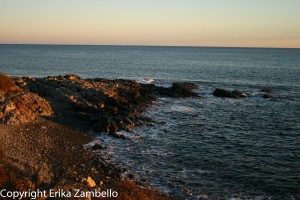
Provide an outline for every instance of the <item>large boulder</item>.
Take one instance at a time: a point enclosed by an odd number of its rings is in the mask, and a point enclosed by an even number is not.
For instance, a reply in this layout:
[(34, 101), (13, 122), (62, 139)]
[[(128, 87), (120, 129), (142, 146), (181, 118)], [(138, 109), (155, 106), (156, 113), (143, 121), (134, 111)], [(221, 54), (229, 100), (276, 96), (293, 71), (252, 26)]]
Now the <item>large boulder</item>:
[(187, 82), (177, 82), (173, 83), (172, 87), (168, 88), (158, 86), (154, 87), (154, 89), (158, 95), (166, 96), (171, 97), (180, 98), (180, 97), (184, 98), (189, 97), (200, 97), (198, 94), (192, 91), (193, 90), (198, 88), (199, 87), (195, 84)]
[(18, 124), (24, 122), (28, 122), (33, 120), (38, 116), (48, 116), (52, 114), (53, 113), (51, 108), (47, 101), (44, 99), (35, 94), (31, 93), (20, 93), (22, 94), (17, 94), (14, 96), (8, 96), (4, 97), (0, 103), (0, 124)]
[(214, 96), (219, 97), (235, 98), (237, 98), (244, 97), (244, 93), (240, 91), (237, 90), (231, 91), (223, 89), (221, 89), (217, 88), (213, 93)]
[(175, 82), (174, 84), (173, 82), (172, 89), (182, 90), (189, 91), (196, 89), (200, 88), (199, 87), (199, 86), (193, 83), (185, 82)]

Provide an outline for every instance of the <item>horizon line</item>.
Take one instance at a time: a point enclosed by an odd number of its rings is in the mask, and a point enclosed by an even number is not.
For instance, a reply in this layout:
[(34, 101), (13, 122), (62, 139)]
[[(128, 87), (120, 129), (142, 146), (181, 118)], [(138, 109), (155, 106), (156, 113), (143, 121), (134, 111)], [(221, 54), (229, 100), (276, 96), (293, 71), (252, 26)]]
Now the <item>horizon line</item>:
[(247, 48), (252, 49), (250, 48), (265, 49), (300, 49), (300, 47), (269, 47), (259, 46), (255, 47), (247, 46), (203, 46), (179, 45), (144, 45), (124, 44), (68, 44), (60, 43), (62, 44), (56, 43), (58, 44), (46, 43), (0, 43), (0, 45), (30, 45), (34, 46), (34, 45), (38, 46), (41, 45), (56, 46), (112, 46), (137, 47), (181, 47), (200, 48)]

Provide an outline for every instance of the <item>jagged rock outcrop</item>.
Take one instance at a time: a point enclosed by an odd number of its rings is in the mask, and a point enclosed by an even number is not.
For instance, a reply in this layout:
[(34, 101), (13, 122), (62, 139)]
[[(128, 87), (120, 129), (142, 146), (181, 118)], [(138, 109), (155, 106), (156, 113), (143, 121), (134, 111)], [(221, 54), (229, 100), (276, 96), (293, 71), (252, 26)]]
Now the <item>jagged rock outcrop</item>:
[(157, 95), (167, 95), (173, 97), (182, 97), (199, 96), (190, 90), (197, 88), (196, 85), (188, 83), (176, 83), (170, 88), (157, 87), (153, 85), (147, 85), (141, 84), (135, 81), (119, 79), (115, 80), (108, 80), (99, 78), (93, 79), (82, 79), (76, 75), (66, 75), (64, 76), (59, 76), (43, 78), (34, 78), (26, 77), (16, 78), (15, 80), (19, 87), (37, 94), (47, 100), (51, 105), (56, 115), (60, 117), (60, 121), (74, 125), (75, 124), (82, 127), (92, 128), (98, 132), (108, 132), (116, 137), (123, 137), (115, 133), (121, 129), (128, 130), (146, 121), (138, 115), (145, 110), (157, 97)]
[(18, 85), (24, 89), (31, 91), (46, 99), (51, 104), (56, 116), (66, 123), (74, 124), (79, 126), (92, 127), (98, 132), (108, 132), (112, 134), (121, 129), (131, 129), (137, 124), (141, 123), (139, 116), (152, 101), (156, 99), (155, 91), (143, 86), (135, 81), (125, 80), (109, 80), (97, 78), (84, 80), (75, 75), (64, 75), (66, 76), (61, 76), (42, 78), (32, 78), (26, 77), (18, 78), (15, 80)]
[(29, 92), (24, 91), (17, 86), (15, 84), (14, 80), (0, 73), (0, 124), (16, 124), (24, 122), (28, 122), (34, 120), (38, 116), (48, 116), (52, 114), (52, 110), (48, 102), (37, 95)]
[(48, 116), (52, 114), (52, 110), (50, 106), (47, 101), (46, 101), (37, 95), (32, 93), (22, 93), (20, 94), (15, 94), (14, 96), (8, 95), (2, 95), (0, 98), (0, 124), (15, 124), (32, 121), (33, 120), (38, 116)]

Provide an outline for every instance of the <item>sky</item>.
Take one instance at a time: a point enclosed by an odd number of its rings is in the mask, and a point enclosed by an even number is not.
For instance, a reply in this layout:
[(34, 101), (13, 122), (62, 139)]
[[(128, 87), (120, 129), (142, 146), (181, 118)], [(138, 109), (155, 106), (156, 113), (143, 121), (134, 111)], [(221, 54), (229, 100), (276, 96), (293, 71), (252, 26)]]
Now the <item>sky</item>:
[(300, 0), (294, 0), (0, 0), (0, 44), (80, 44), (103, 45), (148, 45), (171, 46), (214, 46), (237, 47), (277, 47), (300, 48)]

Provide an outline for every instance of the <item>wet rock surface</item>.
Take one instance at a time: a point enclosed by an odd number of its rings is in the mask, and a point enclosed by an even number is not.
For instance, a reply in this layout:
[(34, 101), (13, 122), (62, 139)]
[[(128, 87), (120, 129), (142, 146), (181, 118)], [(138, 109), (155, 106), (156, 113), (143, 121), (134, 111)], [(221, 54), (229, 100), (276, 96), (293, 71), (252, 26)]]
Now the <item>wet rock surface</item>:
[(195, 97), (200, 98), (200, 96), (196, 93), (191, 90), (198, 89), (198, 86), (192, 83), (185, 82), (179, 83), (179, 82), (177, 83), (173, 83), (173, 84), (170, 88), (160, 87), (155, 87), (156, 92), (158, 95), (171, 97), (178, 98)]
[(261, 97), (265, 99), (273, 98), (272, 91), (270, 88), (267, 88), (259, 90), (260, 91), (255, 91), (255, 93), (253, 96), (253, 91), (246, 91), (234, 90), (232, 91), (224, 89), (217, 88), (213, 93), (213, 95), (217, 97), (234, 98), (238, 99), (239, 98), (246, 97), (257, 96)]

